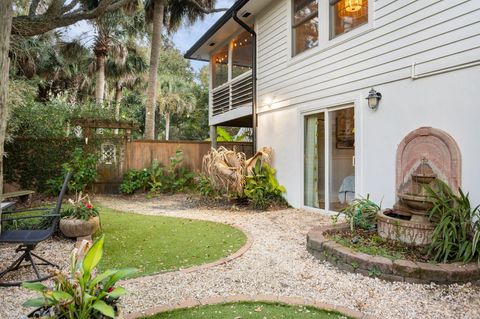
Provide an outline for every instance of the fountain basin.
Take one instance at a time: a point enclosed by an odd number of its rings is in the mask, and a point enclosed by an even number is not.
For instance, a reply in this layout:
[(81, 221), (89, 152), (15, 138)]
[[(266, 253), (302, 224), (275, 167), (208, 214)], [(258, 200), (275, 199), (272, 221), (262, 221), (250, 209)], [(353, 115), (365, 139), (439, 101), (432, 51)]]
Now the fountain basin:
[(390, 209), (388, 209), (377, 212), (377, 233), (383, 238), (399, 241), (409, 244), (419, 246), (424, 246), (430, 244), (435, 226), (432, 223), (423, 221), (418, 222), (411, 216), (406, 215), (404, 212), (394, 211)]
[(412, 214), (427, 215), (428, 211), (434, 207), (432, 206), (434, 206), (432, 202), (428, 200), (426, 196), (421, 196), (409, 194), (398, 194), (398, 196), (402, 204), (403, 204), (410, 209), (413, 210)]

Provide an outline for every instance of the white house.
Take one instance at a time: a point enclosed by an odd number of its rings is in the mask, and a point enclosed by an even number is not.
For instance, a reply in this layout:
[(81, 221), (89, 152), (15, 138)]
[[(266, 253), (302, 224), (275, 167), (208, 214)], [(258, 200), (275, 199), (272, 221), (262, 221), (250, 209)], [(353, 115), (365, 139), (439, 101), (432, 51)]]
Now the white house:
[[(396, 202), (396, 164), (397, 148), (408, 134), (422, 127), (432, 127), (448, 134), (456, 142), (461, 155), (461, 188), (470, 193), (472, 203), (480, 203), (480, 0), (242, 0), (238, 0), (212, 28), (186, 53), (186, 57), (211, 62), (210, 125), (255, 127), (256, 147), (273, 146), (277, 178), (287, 189), (286, 197), (292, 206), (331, 211), (336, 211), (354, 196), (369, 196), (387, 208)], [(372, 89), (381, 95), (377, 109), (370, 109), (367, 98)]]

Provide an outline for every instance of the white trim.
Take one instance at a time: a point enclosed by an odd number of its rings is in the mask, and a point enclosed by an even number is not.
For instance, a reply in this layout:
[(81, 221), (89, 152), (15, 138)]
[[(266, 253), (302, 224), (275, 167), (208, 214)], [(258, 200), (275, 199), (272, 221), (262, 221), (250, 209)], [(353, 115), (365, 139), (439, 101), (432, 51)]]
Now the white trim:
[[(363, 175), (364, 168), (362, 151), (364, 139), (363, 138), (363, 130), (362, 126), (363, 120), (363, 111), (366, 107), (365, 102), (362, 96), (362, 92), (358, 92), (354, 94), (347, 94), (340, 96), (336, 96), (325, 101), (314, 101), (302, 106), (298, 107), (297, 112), (300, 124), (298, 126), (300, 129), (299, 139), (302, 146), (301, 161), (301, 172), (299, 181), (301, 186), (301, 197), (302, 208), (318, 212), (324, 212), (327, 214), (337, 214), (338, 212), (330, 211), (330, 182), (331, 178), (330, 165), (330, 148), (331, 140), (329, 131), (330, 129), (330, 113), (339, 110), (354, 107), (355, 122), (355, 197), (363, 194), (364, 184)], [(321, 209), (313, 207), (305, 206), (304, 202), (305, 194), (304, 177), (305, 171), (305, 164), (304, 160), (305, 152), (305, 117), (311, 115), (320, 113), (325, 113), (325, 129), (326, 133), (325, 150), (325, 209)]]
[(293, 0), (287, 0), (288, 7), (287, 10), (287, 44), (288, 48), (287, 53), (287, 66), (293, 65), (337, 46), (368, 33), (374, 30), (375, 26), (375, 6), (376, 2), (373, 0), (369, 0), (368, 6), (368, 22), (358, 27), (351, 31), (342, 34), (330, 39), (330, 9), (329, 0), (319, 0), (319, 44), (315, 47), (307, 50), (296, 55), (293, 55), (293, 41), (292, 22)]

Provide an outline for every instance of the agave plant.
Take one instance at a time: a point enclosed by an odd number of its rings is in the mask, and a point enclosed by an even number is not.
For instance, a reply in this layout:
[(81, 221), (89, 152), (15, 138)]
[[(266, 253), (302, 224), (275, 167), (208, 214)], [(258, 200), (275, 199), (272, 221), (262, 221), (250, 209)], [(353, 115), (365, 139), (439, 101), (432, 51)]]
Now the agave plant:
[(116, 270), (108, 270), (96, 276), (95, 269), (103, 255), (104, 238), (102, 235), (89, 249), (89, 243), (85, 240), (79, 249), (74, 249), (71, 258), (71, 265), (69, 275), (57, 270), (54, 279), (56, 286), (52, 289), (40, 283), (24, 283), (22, 287), (38, 292), (41, 296), (27, 301), (22, 305), (26, 307), (41, 307), (37, 312), (44, 318), (46, 314), (51, 318), (74, 319), (103, 318), (114, 318), (119, 313), (118, 298), (127, 292), (124, 288), (115, 286), (118, 281), (135, 273), (136, 269), (131, 268)]

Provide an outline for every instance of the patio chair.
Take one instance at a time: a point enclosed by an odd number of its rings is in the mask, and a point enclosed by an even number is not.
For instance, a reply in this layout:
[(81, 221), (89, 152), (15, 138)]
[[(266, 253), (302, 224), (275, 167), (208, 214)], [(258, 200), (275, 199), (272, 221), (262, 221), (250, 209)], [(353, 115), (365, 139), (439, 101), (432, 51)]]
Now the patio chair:
[[(2, 212), (2, 231), (0, 234), (0, 243), (15, 243), (20, 244), (15, 251), (17, 252), (23, 252), (8, 268), (0, 272), (0, 286), (15, 286), (20, 285), (23, 281), (3, 281), (3, 279), (8, 273), (13, 272), (19, 269), (24, 261), (29, 262), (35, 274), (36, 278), (25, 281), (32, 282), (42, 281), (51, 277), (53, 275), (41, 274), (38, 265), (45, 265), (59, 268), (55, 264), (39, 256), (33, 252), (37, 244), (51, 237), (55, 232), (61, 216), (61, 208), (63, 198), (67, 190), (69, 181), (72, 174), (70, 171), (66, 176), (60, 193), (56, 205), (53, 209), (49, 208), (42, 208), (14, 211)], [(4, 223), (9, 222), (14, 222), (22, 220), (31, 220), (36, 218), (44, 220), (42, 229), (25, 229), (3, 230)], [(42, 263), (35, 262), (34, 258), (39, 259)], [(38, 214), (38, 212), (43, 212), (43, 214)]]

